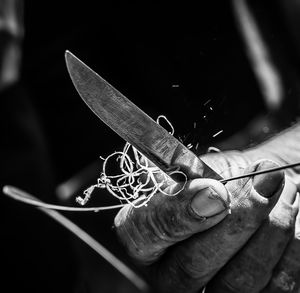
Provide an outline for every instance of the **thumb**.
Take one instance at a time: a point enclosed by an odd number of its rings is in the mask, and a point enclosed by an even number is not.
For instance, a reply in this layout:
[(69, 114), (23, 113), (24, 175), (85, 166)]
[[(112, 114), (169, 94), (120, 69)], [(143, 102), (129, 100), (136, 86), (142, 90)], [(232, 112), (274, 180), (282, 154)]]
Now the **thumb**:
[[(115, 225), (118, 236), (130, 255), (141, 263), (150, 263), (154, 261), (164, 252), (166, 248), (174, 244), (187, 238), (196, 233), (207, 229), (213, 226), (219, 222), (228, 214), (229, 198), (228, 192), (224, 185), (217, 181), (212, 179), (196, 179), (187, 182), (186, 186), (182, 192), (175, 196), (169, 196), (164, 194), (158, 193), (149, 201), (148, 205), (140, 208), (134, 208), (129, 205), (120, 210), (115, 219)], [(172, 194), (172, 190), (178, 188), (177, 184), (169, 186), (167, 191)]]

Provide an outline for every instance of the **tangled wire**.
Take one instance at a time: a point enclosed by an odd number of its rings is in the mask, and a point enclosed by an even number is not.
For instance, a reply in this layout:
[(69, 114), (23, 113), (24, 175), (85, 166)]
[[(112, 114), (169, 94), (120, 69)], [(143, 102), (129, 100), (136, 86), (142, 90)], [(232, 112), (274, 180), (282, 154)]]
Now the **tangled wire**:
[[(84, 197), (76, 196), (76, 201), (81, 205), (85, 205), (88, 201), (96, 188), (105, 189), (112, 195), (118, 199), (123, 203), (128, 203), (137, 208), (145, 206), (157, 192), (170, 196), (175, 196), (183, 190), (187, 181), (186, 175), (180, 171), (174, 171), (171, 173), (167, 174), (154, 165), (142, 154), (134, 147), (128, 143), (126, 143), (122, 151), (117, 151), (102, 159), (104, 160), (101, 173), (96, 184), (92, 185), (83, 192)], [(170, 181), (170, 176), (175, 174), (176, 172), (184, 176), (185, 180), (181, 188), (174, 193), (167, 193), (163, 188), (166, 182)], [(114, 158), (117, 163), (121, 174), (113, 175), (109, 175), (108, 165)], [(162, 118), (169, 124), (171, 129), (170, 134), (174, 135), (174, 130), (171, 124), (166, 117), (161, 115), (157, 119), (158, 124)]]

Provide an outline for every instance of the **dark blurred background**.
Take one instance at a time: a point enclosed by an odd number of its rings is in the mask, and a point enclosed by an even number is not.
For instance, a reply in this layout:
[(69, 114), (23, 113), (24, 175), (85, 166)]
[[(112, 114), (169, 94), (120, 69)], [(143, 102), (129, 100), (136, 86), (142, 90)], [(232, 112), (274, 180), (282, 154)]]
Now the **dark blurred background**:
[[(143, 1), (26, 1), (20, 6), (20, 1), (0, 0), (0, 18), (9, 2), (24, 14), (23, 22), (25, 33), (16, 36), (2, 32), (0, 47), (3, 56), (11, 41), (21, 49), (20, 77), (0, 89), (1, 115), (1, 185), (10, 184), (23, 189), (48, 202), (75, 205), (73, 193), (78, 193), (96, 179), (101, 169), (100, 155), (105, 156), (123, 147), (124, 142), (95, 116), (81, 100), (72, 84), (65, 66), (64, 53), (68, 49), (97, 72), (154, 119), (161, 114), (167, 116), (175, 128), (175, 136), (183, 141), (186, 145), (191, 143), (198, 154), (205, 153), (209, 146), (216, 146), (225, 149), (240, 149), (258, 142), (290, 124), (299, 113), (299, 37), (296, 32), (299, 27), (299, 1), (262, 1), (251, 1), (250, 7), (262, 36), (268, 46), (272, 64), (280, 74), (281, 91), (279, 104), (275, 107), (270, 107), (248, 53), (248, 49), (241, 32), (241, 25), (237, 19), (231, 1), (210, 1), (194, 4), (177, 4), (173, 2)], [(58, 224), (35, 209), (1, 196), (2, 211), (3, 243), (1, 262), (4, 272), (2, 285), (10, 292), (116, 292), (135, 292), (131, 284), (97, 255)], [(65, 214), (121, 258), (128, 262), (116, 240), (112, 228), (115, 211), (85, 214)], [(91, 205), (118, 204), (103, 191), (97, 198), (92, 198)], [(5, 66), (4, 56), (0, 65)]]

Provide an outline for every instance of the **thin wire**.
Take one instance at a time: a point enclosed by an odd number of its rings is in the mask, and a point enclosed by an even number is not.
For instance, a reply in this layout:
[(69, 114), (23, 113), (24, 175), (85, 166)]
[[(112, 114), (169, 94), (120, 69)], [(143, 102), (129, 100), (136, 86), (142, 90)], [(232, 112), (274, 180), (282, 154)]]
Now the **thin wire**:
[[(23, 191), (15, 187), (11, 186), (4, 186), (3, 191), (6, 195), (8, 195), (14, 199), (34, 206), (56, 210), (78, 212), (88, 212), (92, 211), (96, 212), (98, 211), (114, 209), (121, 208), (125, 205), (123, 204), (100, 207), (73, 207), (58, 205), (50, 204), (34, 199), (34, 197), (29, 195)], [(6, 192), (9, 191), (9, 194)]]
[(266, 169), (253, 172), (237, 176), (232, 177), (225, 179), (220, 180), (221, 183), (226, 183), (226, 182), (235, 180), (247, 177), (250, 177), (256, 175), (272, 172), (281, 170), (294, 167), (296, 166), (300, 166), (300, 162), (296, 163), (295, 163), (282, 166)]
[[(149, 290), (148, 286), (145, 281), (126, 265), (116, 257), (108, 250), (83, 230), (67, 218), (58, 212), (53, 210), (41, 207), (37, 207), (42, 211), (65, 227), (66, 228), (73, 233), (95, 251), (101, 256), (116, 269), (131, 282), (142, 292), (148, 292)], [(43, 203), (40, 200), (29, 194), (11, 186), (5, 186), (3, 189), (3, 193), (15, 199), (22, 195), (24, 198), (31, 199), (34, 201)], [(15, 192), (20, 193), (16, 198)]]
[[(34, 199), (34, 197), (29, 195), (23, 191), (15, 187), (10, 186), (6, 186), (3, 188), (3, 192), (11, 197), (16, 200), (38, 207), (56, 210), (76, 212), (89, 212), (94, 211), (94, 212), (113, 209), (122, 208), (125, 204), (116, 205), (103, 207), (72, 207), (45, 203), (41, 201)], [(281, 170), (298, 166), (300, 166), (300, 162), (295, 163), (277, 167), (253, 172), (220, 180), (221, 183), (225, 183), (230, 181), (237, 180), (242, 178), (249, 177), (256, 175), (268, 173)]]

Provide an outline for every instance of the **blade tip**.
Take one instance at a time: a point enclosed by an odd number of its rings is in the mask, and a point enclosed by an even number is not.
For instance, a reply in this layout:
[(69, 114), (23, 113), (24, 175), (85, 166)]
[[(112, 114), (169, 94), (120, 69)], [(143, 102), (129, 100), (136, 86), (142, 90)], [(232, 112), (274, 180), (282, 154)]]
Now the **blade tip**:
[(72, 66), (72, 65), (77, 58), (76, 59), (75, 55), (68, 50), (65, 50), (65, 61), (69, 72), (70, 74), (70, 69)]
[(65, 50), (65, 59), (67, 59), (72, 56), (74, 55), (68, 50)]
[(71, 66), (71, 64), (81, 62), (82, 64), (82, 61), (71, 52), (69, 50), (65, 50), (65, 60), (67, 64), (67, 66)]

